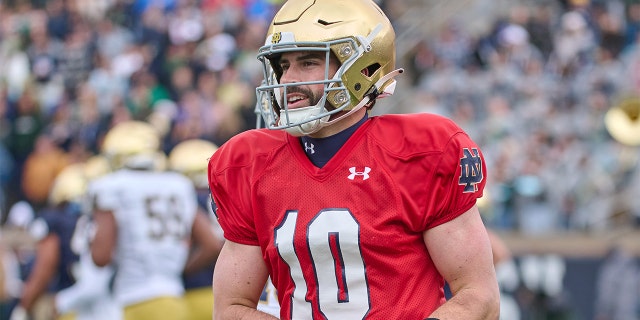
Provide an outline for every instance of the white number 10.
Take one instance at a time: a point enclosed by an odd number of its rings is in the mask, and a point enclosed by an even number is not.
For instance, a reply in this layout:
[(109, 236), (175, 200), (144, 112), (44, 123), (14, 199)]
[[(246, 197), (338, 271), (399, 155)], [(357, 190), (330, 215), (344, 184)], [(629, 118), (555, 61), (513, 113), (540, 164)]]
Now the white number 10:
[[(318, 307), (327, 319), (363, 319), (369, 310), (369, 295), (364, 263), (359, 246), (359, 224), (347, 209), (327, 209), (319, 212), (309, 223), (306, 227), (307, 233), (306, 238), (307, 248), (311, 256), (316, 278), (307, 280), (317, 282)], [(298, 211), (288, 211), (282, 225), (276, 229), (275, 244), (281, 257), (286, 261), (290, 268), (292, 281), (296, 284), (292, 297), (292, 319), (309, 319), (312, 315), (311, 301), (305, 300), (307, 285), (293, 243), (295, 227), (298, 215)]]

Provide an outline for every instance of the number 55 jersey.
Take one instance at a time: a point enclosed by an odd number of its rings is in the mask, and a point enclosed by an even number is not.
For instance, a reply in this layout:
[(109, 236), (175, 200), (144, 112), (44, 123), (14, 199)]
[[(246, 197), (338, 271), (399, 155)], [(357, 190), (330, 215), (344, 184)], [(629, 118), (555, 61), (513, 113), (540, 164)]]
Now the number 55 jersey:
[(182, 296), (184, 291), (181, 275), (189, 252), (189, 241), (197, 206), (196, 192), (191, 181), (180, 173), (122, 169), (93, 181), (89, 188), (89, 193), (95, 209), (112, 211), (117, 223), (117, 242), (114, 261), (117, 272), (114, 282), (114, 298), (124, 306), (158, 297), (169, 296)]
[(281, 303), (281, 319), (422, 319), (444, 302), (444, 280), (436, 269), (423, 241), (423, 232), (455, 218), (470, 209), (481, 195), (486, 179), (483, 157), (477, 145), (453, 122), (436, 114), (371, 116), (349, 139), (323, 168), (316, 167), (308, 160), (298, 139), (282, 131), (256, 130), (247, 131), (232, 138), (215, 153), (209, 163), (209, 178), (212, 194), (218, 209), (216, 214), (228, 240), (247, 245), (260, 246)]

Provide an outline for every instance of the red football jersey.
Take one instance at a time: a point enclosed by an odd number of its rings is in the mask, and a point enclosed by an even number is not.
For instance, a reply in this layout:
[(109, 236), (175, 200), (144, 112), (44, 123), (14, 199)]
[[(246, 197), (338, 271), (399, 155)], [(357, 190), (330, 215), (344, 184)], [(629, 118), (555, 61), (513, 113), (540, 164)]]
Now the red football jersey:
[(281, 305), (281, 319), (423, 319), (444, 302), (443, 279), (434, 266), (423, 240), (423, 231), (453, 219), (470, 209), (482, 194), (486, 173), (483, 157), (477, 145), (455, 123), (443, 117), (430, 114), (373, 116), (363, 124), (323, 168), (317, 168), (308, 160), (297, 138), (282, 131), (252, 130), (237, 135), (222, 146), (212, 157), (209, 164), (209, 177), (212, 194), (217, 206), (217, 215), (226, 239), (239, 243), (260, 246), (278, 294)]

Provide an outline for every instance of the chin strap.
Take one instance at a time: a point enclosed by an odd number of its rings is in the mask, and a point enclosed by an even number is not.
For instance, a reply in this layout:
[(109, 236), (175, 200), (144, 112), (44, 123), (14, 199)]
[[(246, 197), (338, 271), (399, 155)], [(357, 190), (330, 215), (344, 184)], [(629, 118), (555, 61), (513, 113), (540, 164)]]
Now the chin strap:
[(399, 68), (385, 75), (378, 80), (371, 89), (371, 93), (365, 95), (371, 97), (370, 100), (374, 100), (380, 98), (385, 98), (392, 95), (395, 91), (397, 82), (394, 78), (405, 71), (403, 70), (405, 69)]

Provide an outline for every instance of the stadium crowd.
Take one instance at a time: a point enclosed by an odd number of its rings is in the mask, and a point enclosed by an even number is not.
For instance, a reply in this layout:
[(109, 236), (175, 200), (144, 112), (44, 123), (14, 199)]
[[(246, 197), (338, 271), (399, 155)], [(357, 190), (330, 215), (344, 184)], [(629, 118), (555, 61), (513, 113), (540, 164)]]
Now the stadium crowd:
[[(447, 115), (461, 125), (483, 149), (491, 175), (482, 207), (488, 227), (539, 235), (566, 230), (599, 231), (638, 225), (640, 218), (640, 189), (639, 148), (619, 143), (609, 135), (603, 121), (606, 111), (624, 101), (640, 95), (640, 2), (631, 0), (516, 1), (509, 10), (495, 19), (486, 31), (472, 30), (455, 17), (438, 27), (436, 35), (419, 41), (406, 52), (400, 52), (398, 65), (410, 71), (398, 80), (405, 83), (405, 89), (396, 93), (404, 104), (392, 106), (388, 112), (432, 112)], [(3, 224), (25, 224), (46, 206), (51, 186), (58, 173), (69, 164), (85, 161), (98, 153), (105, 134), (115, 124), (128, 120), (146, 120), (163, 134), (163, 150), (168, 153), (179, 142), (197, 137), (220, 145), (236, 133), (255, 127), (255, 88), (262, 79), (262, 71), (256, 60), (256, 50), (264, 42), (265, 27), (282, 0), (14, 0), (0, 2), (0, 216)], [(411, 1), (377, 1), (395, 23)], [(397, 33), (405, 31), (398, 22)]]
[(492, 170), (486, 211), (487, 222), (496, 228), (538, 234), (567, 230), (598, 231), (637, 225), (640, 182), (637, 166), (638, 148), (620, 143), (612, 138), (605, 126), (604, 117), (608, 110), (623, 103), (632, 105), (640, 92), (639, 72), (638, 29), (640, 25), (640, 4), (617, 1), (571, 1), (567, 3), (536, 2), (529, 6), (515, 6), (508, 15), (497, 20), (488, 34), (473, 38), (455, 21), (445, 26), (435, 38), (426, 40), (417, 47), (413, 56), (415, 95), (410, 111), (426, 111), (446, 114), (459, 123), (477, 139), (488, 157), (488, 165)]

